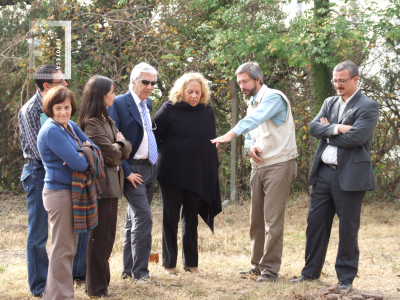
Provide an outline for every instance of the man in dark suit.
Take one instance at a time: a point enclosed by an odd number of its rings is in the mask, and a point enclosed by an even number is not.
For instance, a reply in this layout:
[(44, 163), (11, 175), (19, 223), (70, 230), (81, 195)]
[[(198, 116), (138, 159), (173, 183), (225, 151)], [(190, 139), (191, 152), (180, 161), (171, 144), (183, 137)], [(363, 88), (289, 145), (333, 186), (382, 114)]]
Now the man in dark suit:
[(369, 153), (370, 143), (377, 121), (379, 113), (378, 104), (363, 94), (357, 89), (358, 77), (358, 67), (350, 61), (346, 61), (337, 65), (333, 71), (333, 83), (338, 95), (326, 99), (319, 113), (310, 124), (310, 134), (320, 140), (310, 175), (309, 185), (313, 185), (310, 200), (306, 234), (305, 266), (300, 277), (289, 281), (293, 283), (320, 278), (324, 263), (334, 215), (337, 214), (339, 219), (339, 241), (337, 257), (335, 267), (340, 289), (352, 289), (353, 280), (357, 274), (359, 257), (358, 234), (360, 223), (361, 204), (366, 191), (375, 189), (376, 185)]
[(123, 267), (122, 278), (134, 277), (136, 283), (156, 283), (150, 279), (148, 267), (152, 238), (151, 234), (152, 224), (151, 211), (150, 207), (153, 195), (156, 176), (155, 171), (155, 163), (157, 159), (157, 147), (151, 123), (150, 113), (152, 108), (150, 97), (156, 83), (157, 77), (157, 70), (146, 63), (140, 63), (134, 67), (131, 73), (129, 89), (127, 93), (117, 96), (114, 103), (109, 109), (109, 115), (116, 123), (118, 129), (132, 145), (132, 151), (128, 160), (123, 161), (122, 166), (125, 178), (124, 187), (124, 193), (128, 203), (125, 228), (125, 235), (123, 249)]

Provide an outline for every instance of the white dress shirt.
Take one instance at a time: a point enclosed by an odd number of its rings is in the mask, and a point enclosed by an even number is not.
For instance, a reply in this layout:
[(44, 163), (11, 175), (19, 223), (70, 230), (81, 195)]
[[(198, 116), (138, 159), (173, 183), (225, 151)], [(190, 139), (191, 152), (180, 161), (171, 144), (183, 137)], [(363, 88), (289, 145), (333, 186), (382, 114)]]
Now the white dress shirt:
[[(143, 129), (144, 133), (142, 141), (137, 151), (134, 156), (134, 159), (148, 159), (149, 157), (149, 149), (148, 136), (147, 132), (144, 127)], [(130, 91), (136, 104), (140, 114), (142, 120), (143, 128), (145, 123), (143, 118), (142, 109), (141, 103), (142, 101), (131, 88)], [(147, 101), (146, 104), (146, 110), (148, 118), (148, 120), (151, 120), (149, 108), (148, 110), (147, 105)]]
[[(337, 147), (329, 145), (329, 138), (327, 139), (328, 145), (322, 154), (321, 159), (323, 163), (337, 165)], [(346, 107), (355, 94), (358, 92), (358, 88), (357, 90), (352, 96), (348, 98), (346, 102), (343, 101), (342, 97), (339, 97), (339, 106), (338, 119), (339, 121)], [(334, 129), (332, 133), (332, 135), (337, 135), (339, 134), (338, 129), (341, 124), (337, 124)]]

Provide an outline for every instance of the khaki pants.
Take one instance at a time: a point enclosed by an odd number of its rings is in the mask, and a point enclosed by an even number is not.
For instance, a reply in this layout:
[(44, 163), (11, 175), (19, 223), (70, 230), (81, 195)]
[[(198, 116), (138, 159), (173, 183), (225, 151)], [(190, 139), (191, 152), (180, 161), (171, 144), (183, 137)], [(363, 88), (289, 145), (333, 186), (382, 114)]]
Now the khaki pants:
[(252, 247), (251, 262), (262, 274), (267, 274), (278, 278), (278, 274), (281, 264), (281, 260), (283, 248), (283, 236), (284, 230), (285, 210), (289, 199), (291, 184), (293, 180), (297, 175), (297, 164), (295, 160), (293, 160), (262, 167), (257, 169), (253, 169), (251, 175), (251, 200), (250, 223), (250, 234)]
[(72, 271), (73, 265), (73, 261), (78, 241), (78, 235), (74, 232), (73, 219), (72, 197), (71, 190), (58, 190), (56, 191), (43, 188), (43, 200), (44, 206), (48, 213), (49, 221), (51, 229), (51, 247), (49, 259), (49, 267), (44, 296), (43, 299), (50, 300), (65, 300), (74, 299), (74, 292)]

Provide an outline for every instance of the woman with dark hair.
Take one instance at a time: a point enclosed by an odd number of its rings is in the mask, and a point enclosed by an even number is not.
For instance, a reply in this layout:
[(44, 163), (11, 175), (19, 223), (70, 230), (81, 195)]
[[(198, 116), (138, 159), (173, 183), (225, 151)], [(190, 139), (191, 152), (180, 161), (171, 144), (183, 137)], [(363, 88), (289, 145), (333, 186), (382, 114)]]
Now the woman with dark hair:
[(88, 138), (75, 123), (70, 120), (71, 116), (75, 114), (77, 106), (74, 94), (67, 87), (59, 86), (49, 90), (43, 100), (43, 111), (49, 119), (43, 125), (38, 135), (37, 144), (45, 170), (45, 182), (43, 192), (43, 203), (48, 215), (51, 231), (51, 247), (47, 280), (43, 299), (51, 300), (56, 299), (74, 299), (73, 277), (72, 273), (74, 257), (78, 240), (78, 234), (75, 234), (73, 218), (72, 189), (72, 183), (73, 171), (83, 172), (89, 169), (89, 162), (79, 150), (82, 146), (92, 144)]
[(157, 179), (161, 189), (163, 217), (162, 246), (163, 265), (167, 274), (176, 274), (177, 254), (177, 234), (181, 208), (182, 206), (182, 252), (184, 269), (192, 273), (198, 273), (198, 240), (197, 236), (198, 215), (200, 215), (213, 232), (214, 218), (221, 210), (221, 200), (219, 187), (218, 170), (219, 164), (217, 150), (209, 141), (216, 137), (216, 130), (214, 110), (208, 103), (210, 96), (210, 91), (203, 75), (199, 73), (187, 73), (177, 79), (170, 93), (170, 100), (164, 103), (155, 116), (154, 120), (156, 129), (154, 133), (159, 147), (159, 154), (157, 164)]
[(118, 206), (118, 198), (122, 197), (123, 185), (123, 175), (121, 165), (123, 159), (127, 159), (131, 151), (131, 145), (116, 128), (115, 123), (108, 115), (107, 107), (111, 106), (114, 101), (114, 84), (112, 80), (106, 77), (95, 75), (89, 79), (84, 88), (81, 108), (79, 120), (80, 127), (85, 133), (100, 149), (103, 156), (105, 168), (105, 178), (100, 180), (100, 185), (102, 192), (101, 198), (98, 203), (98, 225), (89, 234), (89, 242), (87, 248), (87, 270), (86, 285), (88, 297), (111, 297), (115, 295), (107, 293), (110, 280), (110, 271), (108, 259), (110, 258), (115, 238)]

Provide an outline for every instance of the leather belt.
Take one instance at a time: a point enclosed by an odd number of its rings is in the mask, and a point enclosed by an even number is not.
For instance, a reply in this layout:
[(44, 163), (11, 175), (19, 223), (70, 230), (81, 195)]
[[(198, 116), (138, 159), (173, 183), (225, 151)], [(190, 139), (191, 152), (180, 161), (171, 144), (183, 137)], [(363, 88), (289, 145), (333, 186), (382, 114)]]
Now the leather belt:
[(147, 164), (151, 164), (151, 163), (149, 159), (132, 159), (129, 163), (132, 165)]
[(322, 162), (324, 165), (334, 170), (337, 170), (337, 165), (333, 164), (327, 164)]
[(28, 158), (24, 161), (26, 161), (26, 164), (38, 164), (42, 165), (42, 161), (41, 160), (37, 160)]

